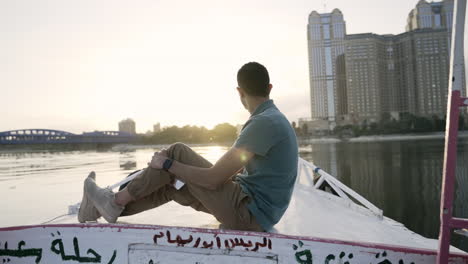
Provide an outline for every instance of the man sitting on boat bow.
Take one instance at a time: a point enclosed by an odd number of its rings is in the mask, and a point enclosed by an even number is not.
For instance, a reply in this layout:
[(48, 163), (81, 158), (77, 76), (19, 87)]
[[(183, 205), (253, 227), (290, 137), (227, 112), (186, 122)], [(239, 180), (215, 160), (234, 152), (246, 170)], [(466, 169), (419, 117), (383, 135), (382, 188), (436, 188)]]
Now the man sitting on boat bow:
[[(96, 185), (94, 171), (84, 181), (84, 193), (78, 216), (79, 222), (94, 221), (103, 216), (108, 222), (115, 223), (118, 217), (130, 215), (154, 208), (171, 201), (211, 214), (220, 222), (222, 227), (228, 229), (259, 231), (268, 231), (278, 222), (288, 207), (297, 175), (298, 151), (295, 133), (288, 121), (269, 98), (271, 87), (268, 71), (262, 64), (251, 62), (242, 66), (237, 73), (238, 91), (242, 103), (251, 115), (233, 146), (213, 165), (184, 144), (178, 143), (171, 145), (168, 149), (155, 153), (148, 167), (122, 190), (116, 193)], [(173, 184), (176, 178), (186, 184), (178, 191)], [(243, 173), (237, 173), (243, 168)]]

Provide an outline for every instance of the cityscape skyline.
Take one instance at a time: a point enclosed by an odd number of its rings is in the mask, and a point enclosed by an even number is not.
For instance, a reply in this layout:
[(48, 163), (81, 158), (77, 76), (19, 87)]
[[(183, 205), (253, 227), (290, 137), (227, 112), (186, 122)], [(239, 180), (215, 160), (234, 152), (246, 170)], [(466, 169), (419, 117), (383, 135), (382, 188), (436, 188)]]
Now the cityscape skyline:
[[(408, 14), (406, 31), (401, 33), (380, 35), (372, 33), (347, 34), (345, 20), (343, 14), (338, 8), (329, 13), (311, 12), (308, 21), (308, 32), (311, 108), (311, 122), (308, 126), (318, 130), (333, 130), (336, 126), (368, 124), (378, 122), (384, 118), (399, 120), (401, 113), (430, 118), (434, 117), (443, 118), (446, 112), (447, 102), (450, 52), (454, 5), (454, 0), (445, 0), (430, 2), (420, 0)], [(462, 96), (467, 92), (464, 84)]]
[(83, 1), (72, 3), (54, 0), (38, 2), (24, 0), (0, 2), (0, 41), (2, 48), (0, 54), (0, 89), (3, 100), (0, 115), (4, 117), (0, 125), (0, 131), (37, 127), (59, 129), (72, 132), (103, 130), (116, 130), (116, 125), (122, 118), (131, 117), (138, 123), (137, 134), (153, 129), (154, 122), (160, 122), (162, 126), (181, 125), (194, 125), (210, 127), (220, 123), (243, 124), (250, 116), (242, 106), (235, 91), (237, 70), (243, 63), (255, 60), (265, 65), (270, 72), (273, 87), (272, 97), (291, 122), (310, 115), (309, 84), (307, 54), (306, 19), (312, 10), (329, 12), (338, 7), (346, 16), (348, 34), (367, 32), (382, 34), (397, 34), (405, 30), (407, 14), (419, 1), (361, 1), (358, 8), (350, 1), (339, 0), (329, 1), (257, 1), (253, 3), (246, 1), (219, 2), (203, 0), (196, 3), (186, 2), (181, 10), (180, 4), (169, 1), (142, 1), (130, 4), (125, 1)]

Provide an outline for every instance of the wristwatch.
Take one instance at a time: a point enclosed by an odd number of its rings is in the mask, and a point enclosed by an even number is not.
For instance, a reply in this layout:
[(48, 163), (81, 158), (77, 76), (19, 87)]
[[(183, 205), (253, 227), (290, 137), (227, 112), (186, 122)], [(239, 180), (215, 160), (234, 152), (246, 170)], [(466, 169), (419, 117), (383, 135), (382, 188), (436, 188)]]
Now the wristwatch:
[(169, 158), (165, 160), (163, 164), (163, 168), (165, 171), (169, 171), (169, 169), (170, 169), (172, 165), (174, 160), (173, 159), (169, 159)]

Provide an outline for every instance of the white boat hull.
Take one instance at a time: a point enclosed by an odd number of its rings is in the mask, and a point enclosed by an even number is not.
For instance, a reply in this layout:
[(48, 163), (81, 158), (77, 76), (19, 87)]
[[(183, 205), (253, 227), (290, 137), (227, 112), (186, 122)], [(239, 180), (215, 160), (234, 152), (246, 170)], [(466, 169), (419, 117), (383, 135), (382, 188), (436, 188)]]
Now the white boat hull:
[[(270, 233), (263, 233), (194, 228), (119, 224), (59, 224), (0, 228), (0, 263), (146, 263), (224, 263), (316, 263), (333, 264), (337, 263), (348, 264), (362, 263), (381, 264), (408, 264), (435, 263), (437, 251), (380, 244), (369, 244), (350, 241), (332, 240), (309, 237), (293, 236)], [(450, 263), (468, 263), (468, 254), (460, 253), (451, 253)]]

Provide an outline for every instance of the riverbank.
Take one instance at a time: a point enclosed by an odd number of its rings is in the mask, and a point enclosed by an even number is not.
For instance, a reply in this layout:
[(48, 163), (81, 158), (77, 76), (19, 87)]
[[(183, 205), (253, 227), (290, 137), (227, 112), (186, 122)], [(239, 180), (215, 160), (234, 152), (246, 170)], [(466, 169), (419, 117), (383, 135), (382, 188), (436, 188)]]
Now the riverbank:
[[(140, 144), (131, 143), (127, 144), (54, 144), (32, 145), (0, 145), (0, 153), (5, 152), (31, 152), (54, 151), (78, 151), (83, 150), (114, 151), (121, 152), (134, 151), (138, 149), (156, 149), (167, 148), (171, 144)], [(397, 141), (433, 140), (444, 140), (445, 136), (445, 132), (434, 132), (430, 133), (404, 134), (374, 135), (346, 138), (340, 138), (331, 136), (327, 137), (298, 137), (298, 141), (299, 145), (321, 144), (325, 144), (347, 142), (351, 143), (374, 142)], [(187, 145), (194, 147), (202, 147), (219, 146), (228, 147), (232, 146), (233, 142), (229, 141), (221, 143), (215, 143), (211, 142), (205, 143), (188, 143)], [(468, 131), (460, 131), (457, 138), (461, 139), (468, 138)]]
[[(298, 141), (300, 145), (304, 144), (327, 143), (332, 143), (349, 142), (353, 143), (366, 142), (377, 142), (390, 141), (429, 140), (438, 139), (443, 140), (445, 137), (445, 132), (434, 132), (432, 133), (404, 134), (377, 135), (362, 136), (358, 137), (350, 138), (324, 137), (316, 138), (311, 137), (307, 138), (302, 137), (298, 137)], [(468, 138), (468, 131), (460, 131), (458, 135), (458, 139), (464, 138)]]
[[(172, 144), (142, 144), (128, 143), (126, 144), (29, 144), (7, 145), (0, 145), (0, 154), (9, 153), (29, 153), (52, 152), (59, 152), (82, 151), (98, 151), (102, 152), (106, 151), (123, 152), (129, 152), (134, 151), (140, 149), (160, 149), (167, 148)], [(211, 142), (207, 143), (185, 143), (191, 147), (210, 147), (217, 146), (228, 147), (232, 146), (233, 142), (231, 141), (226, 141), (228, 142), (216, 143)]]

